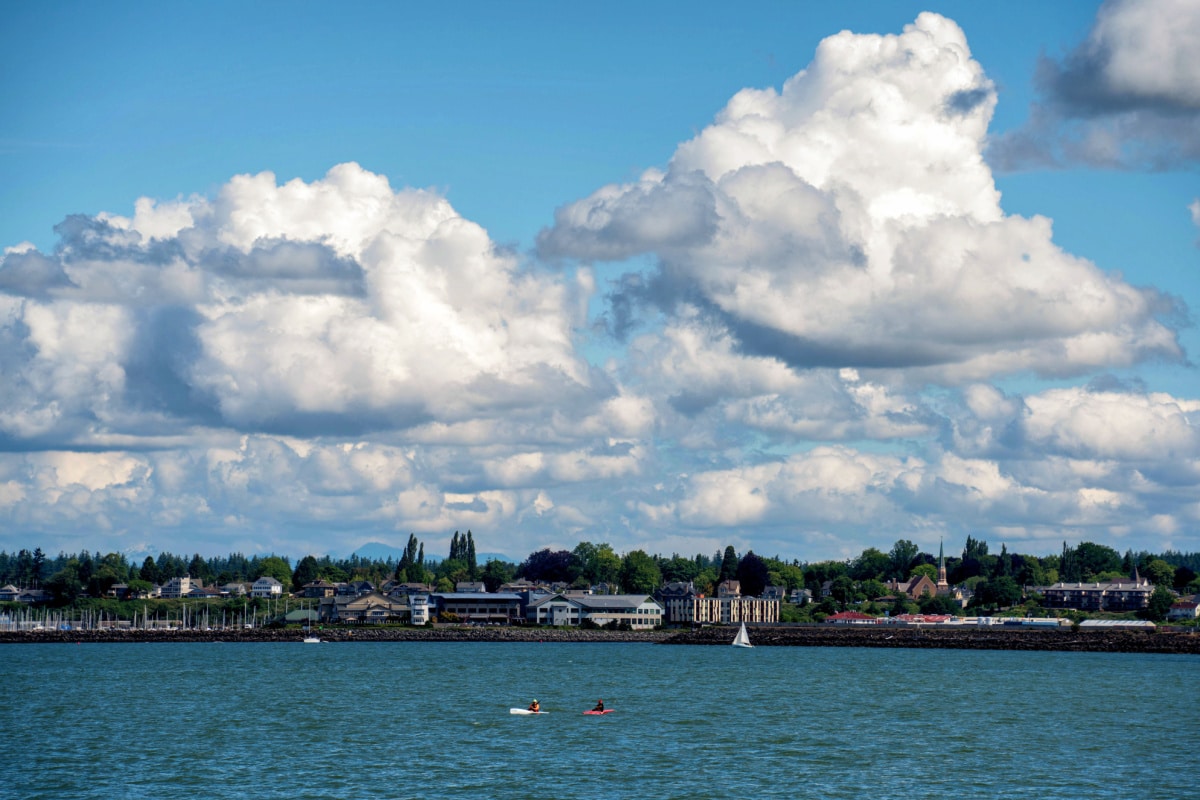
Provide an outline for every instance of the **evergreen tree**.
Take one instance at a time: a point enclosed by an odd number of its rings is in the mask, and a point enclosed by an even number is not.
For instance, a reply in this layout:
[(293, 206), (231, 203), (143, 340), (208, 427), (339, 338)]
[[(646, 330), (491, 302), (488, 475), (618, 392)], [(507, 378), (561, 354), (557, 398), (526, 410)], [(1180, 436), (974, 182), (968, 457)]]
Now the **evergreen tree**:
[(736, 573), (736, 578), (739, 582), (742, 594), (749, 597), (759, 597), (769, 581), (769, 571), (766, 563), (751, 550), (746, 553), (739, 562)]
[(45, 561), (45, 556), (40, 547), (36, 547), (32, 555), (31, 568), (31, 585), (38, 586), (42, 580)]
[(736, 579), (737, 569), (739, 561), (736, 553), (732, 545), (726, 547), (720, 563), (719, 582), (732, 579)]
[(158, 569), (153, 557), (147, 555), (139, 571), (139, 578), (152, 584), (159, 584), (159, 578)]
[(317, 559), (311, 555), (307, 555), (300, 560), (295, 569), (292, 576), (292, 585), (298, 590), (308, 584), (320, 579)]
[(21, 549), (18, 553), (14, 569), (15, 575), (15, 581), (20, 588), (30, 588), (34, 586), (34, 581), (33, 556), (27, 549)]
[(1002, 543), (1002, 548), (997, 565), (998, 572), (998, 576), (1011, 577), (1013, 573), (1012, 557), (1007, 551), (1006, 544)]
[(471, 581), (476, 581), (478, 574), (478, 567), (476, 559), (476, 552), (472, 534), (469, 529), (466, 535), (466, 543), (464, 555)]

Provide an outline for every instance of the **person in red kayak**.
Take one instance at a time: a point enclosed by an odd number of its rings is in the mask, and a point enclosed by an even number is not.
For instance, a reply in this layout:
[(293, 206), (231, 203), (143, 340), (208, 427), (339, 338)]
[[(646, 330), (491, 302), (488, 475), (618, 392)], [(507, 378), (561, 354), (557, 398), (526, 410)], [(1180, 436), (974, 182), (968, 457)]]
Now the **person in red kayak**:
[(605, 709), (603, 700), (599, 699), (596, 706), (592, 710), (595, 712), (603, 712)]

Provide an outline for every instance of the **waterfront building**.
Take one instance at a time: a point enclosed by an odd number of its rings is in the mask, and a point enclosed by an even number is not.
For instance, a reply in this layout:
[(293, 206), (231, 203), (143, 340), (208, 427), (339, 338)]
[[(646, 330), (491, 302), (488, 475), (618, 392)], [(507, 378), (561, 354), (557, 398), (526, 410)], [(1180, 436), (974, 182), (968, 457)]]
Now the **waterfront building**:
[(663, 607), (649, 595), (589, 595), (573, 599), (580, 603), (583, 609), (583, 618), (590, 620), (598, 625), (627, 622), (633, 630), (651, 629), (661, 625), (663, 618)]
[(388, 622), (393, 623), (401, 623), (408, 622), (410, 618), (409, 604), (404, 600), (389, 597), (376, 593), (370, 593), (363, 595), (337, 595), (321, 598), (317, 610), (319, 619), (325, 623), (377, 624)]
[(664, 609), (663, 621), (671, 624), (695, 624), (718, 623), (726, 624), (779, 622), (781, 599), (745, 597), (741, 596), (740, 581), (728, 580), (718, 585), (717, 597), (708, 597), (696, 592), (692, 583), (676, 582), (666, 584), (655, 593), (655, 597)]
[(1118, 579), (1113, 581), (1082, 583), (1060, 583), (1041, 589), (1044, 608), (1059, 608), (1086, 611), (1108, 611), (1117, 612), (1142, 610), (1148, 606), (1150, 597), (1155, 588), (1147, 579)]
[(571, 627), (578, 626), (583, 617), (583, 608), (578, 599), (555, 593), (550, 595), (545, 595), (531, 601), (528, 605), (526, 611), (526, 618), (531, 624), (561, 627)]
[(696, 592), (692, 581), (667, 582), (654, 593), (654, 597), (663, 608), (663, 621), (667, 624), (691, 624), (694, 620), (694, 600), (700, 595)]
[(497, 624), (510, 625), (521, 620), (521, 598), (518, 594), (504, 593), (472, 592), (434, 593), (429, 595), (431, 604), (435, 606), (440, 621), (443, 615), (451, 614), (460, 621), (470, 623)]
[(424, 625), (430, 622), (431, 618), (430, 603), (430, 597), (428, 592), (414, 592), (403, 595), (399, 595), (407, 600), (409, 606), (410, 622), (413, 625)]
[(634, 630), (652, 629), (663, 623), (663, 606), (649, 595), (598, 595), (590, 594), (570, 595), (557, 593), (538, 599), (530, 604), (527, 610), (527, 620), (533, 624), (557, 626), (576, 626), (587, 620), (599, 626), (626, 623)]

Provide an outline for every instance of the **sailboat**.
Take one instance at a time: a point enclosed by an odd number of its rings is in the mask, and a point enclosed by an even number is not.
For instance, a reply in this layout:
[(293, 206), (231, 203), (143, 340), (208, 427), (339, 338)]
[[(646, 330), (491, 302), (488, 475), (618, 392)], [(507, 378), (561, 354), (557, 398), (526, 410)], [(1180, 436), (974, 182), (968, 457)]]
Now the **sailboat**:
[(732, 643), (732, 646), (737, 647), (750, 648), (755, 646), (751, 644), (746, 627), (743, 621), (739, 630)]
[(306, 644), (319, 644), (322, 640), (312, 632), (311, 623), (311, 618), (306, 616), (304, 629), (305, 635), (303, 642)]

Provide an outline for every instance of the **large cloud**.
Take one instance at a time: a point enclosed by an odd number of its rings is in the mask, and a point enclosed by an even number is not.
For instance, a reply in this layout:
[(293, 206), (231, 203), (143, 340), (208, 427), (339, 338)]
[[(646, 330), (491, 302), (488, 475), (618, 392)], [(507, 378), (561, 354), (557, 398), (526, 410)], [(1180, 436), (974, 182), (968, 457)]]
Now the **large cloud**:
[(1195, 133), (1200, 124), (1200, 5), (1190, 0), (1112, 0), (1101, 7), (1087, 39), (1060, 60), (1044, 58), (1039, 65), (1038, 82), (1042, 95), (1027, 126), (998, 138), (990, 154), (1003, 167), (1079, 162), (1108, 166), (1150, 166), (1160, 168), (1200, 159), (1200, 140)]
[(1136, 288), (1055, 246), (1049, 219), (1005, 216), (982, 152), (996, 94), (954, 22), (927, 12), (898, 36), (839, 34), (822, 41), (812, 64), (776, 90), (742, 90), (707, 129), (678, 148), (667, 171), (650, 171), (635, 183), (604, 188), (557, 211), (554, 226), (542, 232), (538, 243), (545, 256), (608, 260), (653, 251), (662, 263), (658, 274), (645, 282), (627, 281), (615, 296), (614, 315), (627, 317), (632, 302), (652, 300), (665, 309), (701, 312), (729, 331), (744, 353), (773, 357), (793, 367), (905, 369), (909, 380), (974, 380), (1031, 370), (1055, 376), (1181, 354), (1174, 333), (1156, 319), (1171, 304), (1152, 290)]
[(280, 186), (271, 173), (235, 177), (211, 200), (196, 198), (165, 203), (139, 200), (134, 216), (72, 217), (59, 226), (60, 244), (51, 256), (23, 247), (11, 248), (0, 263), (0, 335), (6, 343), (4, 401), (0, 435), (14, 441), (55, 436), (77, 445), (120, 431), (128, 408), (205, 424), (315, 434), (410, 427), (435, 420), (451, 423), (521, 407), (530, 408), (565, 398), (603, 402), (609, 388), (594, 389), (588, 368), (573, 352), (579, 294), (588, 290), (520, 269), (516, 258), (495, 248), (482, 228), (458, 215), (442, 197), (422, 190), (392, 190), (385, 178), (345, 163), (311, 184), (296, 179)]

